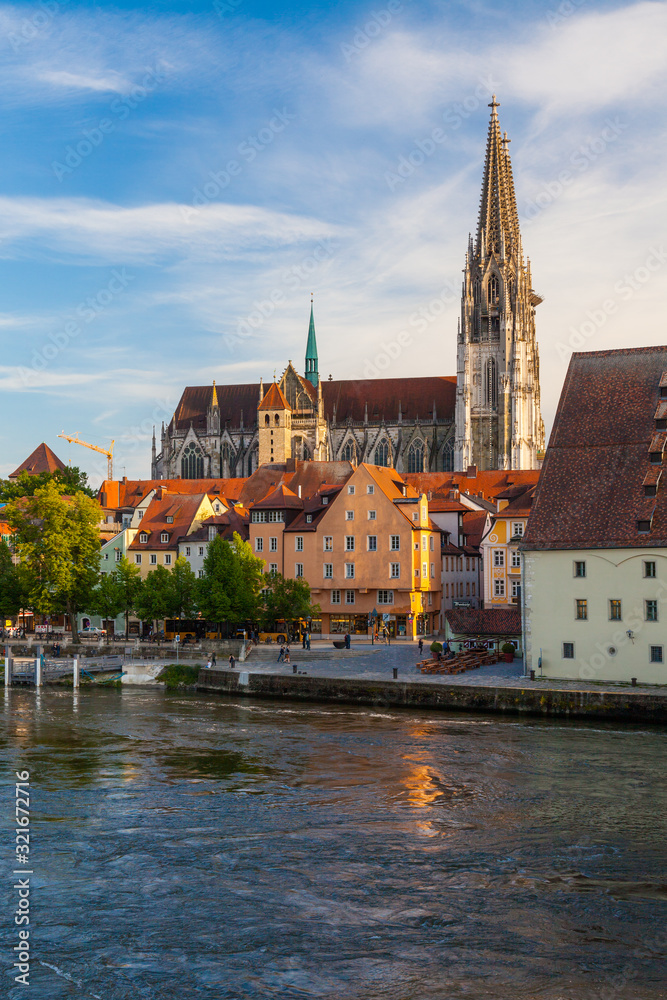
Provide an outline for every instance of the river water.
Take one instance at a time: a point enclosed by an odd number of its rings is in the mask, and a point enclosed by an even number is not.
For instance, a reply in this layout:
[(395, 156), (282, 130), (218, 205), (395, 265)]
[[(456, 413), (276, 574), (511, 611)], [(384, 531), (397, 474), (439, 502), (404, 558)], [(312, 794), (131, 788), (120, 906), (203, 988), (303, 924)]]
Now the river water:
[[(380, 1000), (589, 1000), (664, 999), (667, 889), (664, 884), (667, 732), (657, 728), (458, 715), (165, 695), (157, 691), (13, 691), (4, 694), (2, 745), (4, 787), (1, 834), (7, 848), (2, 921), (5, 997), (110, 999), (211, 997), (217, 1000)], [(14, 770), (31, 773), (31, 990), (13, 983), (13, 846)]]

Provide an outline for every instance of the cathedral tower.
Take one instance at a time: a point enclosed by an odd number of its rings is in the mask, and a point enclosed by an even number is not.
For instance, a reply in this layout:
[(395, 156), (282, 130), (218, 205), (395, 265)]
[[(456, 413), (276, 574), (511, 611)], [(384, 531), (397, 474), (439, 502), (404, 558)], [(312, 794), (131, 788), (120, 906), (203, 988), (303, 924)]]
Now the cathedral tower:
[(535, 330), (535, 308), (542, 300), (532, 288), (530, 262), (524, 262), (507, 137), (501, 137), (495, 94), (492, 100), (478, 228), (475, 244), (470, 236), (465, 261), (457, 352), (457, 374), (455, 468), (463, 471), (472, 463), (482, 469), (534, 469), (539, 467), (544, 449), (544, 428), (540, 410), (539, 362)]
[(258, 407), (258, 464), (285, 463), (292, 453), (291, 438), (291, 423), (292, 409), (279, 386), (273, 381)]

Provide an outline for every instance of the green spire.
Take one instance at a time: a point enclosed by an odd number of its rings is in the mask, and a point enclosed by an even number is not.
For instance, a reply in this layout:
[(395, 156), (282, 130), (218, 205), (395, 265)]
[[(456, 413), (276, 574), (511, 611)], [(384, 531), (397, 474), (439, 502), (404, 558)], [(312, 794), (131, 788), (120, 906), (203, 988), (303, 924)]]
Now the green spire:
[(316, 388), (319, 382), (318, 357), (313, 310), (313, 299), (311, 293), (311, 306), (309, 327), (305, 361), (305, 376), (311, 383)]

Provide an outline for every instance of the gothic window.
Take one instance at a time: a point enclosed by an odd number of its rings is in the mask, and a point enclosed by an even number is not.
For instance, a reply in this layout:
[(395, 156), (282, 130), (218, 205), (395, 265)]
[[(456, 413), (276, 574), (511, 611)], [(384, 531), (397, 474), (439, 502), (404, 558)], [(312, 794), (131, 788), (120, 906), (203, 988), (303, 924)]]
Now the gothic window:
[(453, 441), (451, 438), (444, 444), (442, 455), (442, 465), (443, 471), (453, 471), (454, 467), (454, 452)]
[(300, 436), (297, 436), (292, 439), (292, 457), (298, 460), (310, 460), (311, 456), (309, 448), (304, 438)]
[(487, 406), (496, 407), (497, 403), (497, 368), (495, 358), (489, 358), (486, 363), (485, 372), (485, 402)]
[(424, 443), (420, 440), (414, 440), (410, 446), (408, 453), (408, 473), (420, 473), (424, 471)]
[(274, 418), (274, 422), (276, 426), (278, 426), (280, 422), (279, 415), (280, 414), (276, 413)]
[(473, 296), (475, 304), (479, 304), (480, 300), (480, 283), (478, 279), (475, 279), (473, 286)]
[(509, 301), (511, 305), (514, 295), (514, 279), (509, 279), (508, 284), (507, 293)]
[(268, 413), (265, 416), (265, 425), (268, 426), (269, 426), (270, 422), (270, 417)]
[(488, 285), (488, 301), (489, 305), (497, 304), (499, 297), (499, 281), (497, 275), (493, 275), (489, 278)]
[(204, 461), (202, 453), (192, 441), (184, 451), (181, 463), (181, 477), (184, 479), (200, 479), (204, 477)]
[(383, 439), (377, 446), (375, 450), (374, 463), (377, 466), (388, 467), (390, 464), (389, 458), (390, 454), (389, 445), (387, 441)]
[(353, 463), (357, 463), (357, 452), (355, 443), (349, 439), (342, 450), (342, 460)]

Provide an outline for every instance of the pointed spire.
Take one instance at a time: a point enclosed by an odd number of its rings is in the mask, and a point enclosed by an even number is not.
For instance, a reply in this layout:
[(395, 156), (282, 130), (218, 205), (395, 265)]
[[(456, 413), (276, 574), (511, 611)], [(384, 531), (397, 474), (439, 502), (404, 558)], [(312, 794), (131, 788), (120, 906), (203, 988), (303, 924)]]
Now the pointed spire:
[(259, 398), (259, 403), (261, 403), (264, 397), (264, 392), (263, 377), (260, 377)]
[(494, 95), (489, 106), (492, 110), (489, 124), (476, 247), (477, 255), (483, 257), (493, 252), (500, 256), (504, 254), (520, 256), (520, 238), (518, 216), (508, 146), (510, 141), (506, 135), (502, 138), (496, 109), (500, 106)]
[(313, 386), (317, 388), (319, 381), (318, 356), (315, 329), (313, 307), (313, 295), (311, 292), (311, 309), (305, 360), (305, 378), (310, 381)]
[(217, 392), (216, 387), (216, 383), (215, 378), (213, 381), (211, 399), (210, 405), (211, 409), (220, 407), (219, 406)]

